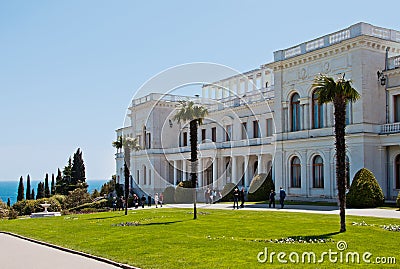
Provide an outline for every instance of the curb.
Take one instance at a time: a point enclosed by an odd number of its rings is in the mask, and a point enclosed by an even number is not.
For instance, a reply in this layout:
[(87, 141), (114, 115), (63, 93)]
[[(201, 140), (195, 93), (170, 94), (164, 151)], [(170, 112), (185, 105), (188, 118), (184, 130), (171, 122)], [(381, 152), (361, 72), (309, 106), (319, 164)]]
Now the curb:
[(120, 263), (101, 257), (96, 256), (86, 253), (66, 248), (56, 245), (41, 241), (26, 237), (13, 233), (10, 232), (0, 231), (0, 233), (12, 236), (21, 239), (31, 242), (49, 247), (66, 252), (73, 254), (74, 254), (88, 258), (101, 262), (125, 269), (141, 269), (138, 267), (136, 267), (125, 264)]

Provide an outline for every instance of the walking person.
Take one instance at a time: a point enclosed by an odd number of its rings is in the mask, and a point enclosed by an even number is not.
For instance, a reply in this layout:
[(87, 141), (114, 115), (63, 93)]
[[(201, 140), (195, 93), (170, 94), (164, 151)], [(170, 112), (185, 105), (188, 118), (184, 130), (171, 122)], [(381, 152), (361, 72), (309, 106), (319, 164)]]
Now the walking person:
[(244, 208), (245, 198), (245, 190), (243, 186), (240, 192), (240, 197), (241, 203), (240, 207), (243, 208)]
[(148, 207), (151, 207), (151, 201), (152, 199), (150, 195), (148, 195), (147, 200)]
[(146, 198), (144, 194), (143, 194), (141, 198), (141, 204), (142, 208), (144, 208), (146, 203)]
[(159, 202), (161, 208), (163, 205), (163, 197), (164, 199), (163, 193), (160, 193), (159, 198)]
[(158, 208), (159, 197), (157, 192), (154, 197), (154, 201), (155, 201), (156, 208)]
[(274, 190), (271, 190), (269, 197), (269, 208), (271, 208), (271, 204), (273, 204), (273, 208), (275, 208), (275, 198), (276, 194)]
[(234, 201), (233, 209), (235, 209), (235, 204), (238, 210), (239, 208), (239, 203), (238, 205), (239, 197), (239, 192), (238, 188), (235, 188), (233, 193), (233, 197)]
[(284, 207), (284, 200), (286, 196), (286, 194), (285, 190), (281, 187), (280, 188), (280, 195), (279, 193), (280, 201), (281, 209), (285, 208)]

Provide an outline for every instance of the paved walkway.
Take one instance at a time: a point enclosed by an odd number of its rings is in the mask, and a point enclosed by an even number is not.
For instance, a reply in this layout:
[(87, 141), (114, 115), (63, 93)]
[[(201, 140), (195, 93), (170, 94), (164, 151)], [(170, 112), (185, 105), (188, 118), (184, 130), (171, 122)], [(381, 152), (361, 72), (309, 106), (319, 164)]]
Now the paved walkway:
[(72, 269), (70, 268), (78, 269), (82, 268), (87, 269), (111, 269), (122, 268), (116, 266), (85, 257), (46, 246), (28, 241), (11, 235), (0, 233), (0, 254), (1, 268), (8, 269), (19, 269), (23, 268), (40, 269), (51, 269), (55, 268), (60, 269)]
[[(251, 210), (274, 211), (294, 212), (305, 213), (324, 214), (328, 214), (339, 215), (339, 210), (337, 206), (326, 206), (304, 205), (285, 205), (284, 209), (280, 209), (280, 205), (277, 203), (276, 208), (269, 208), (267, 204), (245, 204), (245, 207), (238, 210)], [(382, 218), (389, 218), (400, 219), (400, 211), (388, 209), (375, 209), (346, 209), (346, 215), (357, 216), (377, 217)], [(197, 205), (198, 209), (228, 209), (232, 210), (232, 204), (222, 203), (218, 203), (210, 205), (208, 204), (201, 203)], [(193, 204), (174, 204), (170, 205), (165, 205), (165, 207), (174, 208), (172, 207), (187, 208), (193, 208)]]

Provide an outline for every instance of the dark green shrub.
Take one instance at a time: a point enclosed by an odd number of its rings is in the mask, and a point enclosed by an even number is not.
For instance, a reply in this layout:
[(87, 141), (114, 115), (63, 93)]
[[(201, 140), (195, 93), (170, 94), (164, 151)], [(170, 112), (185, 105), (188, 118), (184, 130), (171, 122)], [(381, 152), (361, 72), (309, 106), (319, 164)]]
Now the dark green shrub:
[(54, 195), (50, 198), (54, 199), (58, 201), (62, 209), (64, 209), (66, 197), (65, 195), (55, 194), (57, 195)]
[[(179, 183), (175, 190), (174, 197), (175, 202), (178, 203), (192, 203), (193, 201), (193, 189), (189, 187), (191, 187), (191, 182), (189, 181), (183, 181)], [(165, 194), (164, 197), (165, 199)]]
[(269, 172), (268, 175), (263, 173), (264, 174), (259, 174), (255, 176), (254, 177), (251, 182), (250, 185), (248, 193), (248, 200), (251, 201), (264, 201), (268, 200), (269, 194), (272, 189), (275, 190), (275, 186), (273, 181), (272, 178), (271, 172)]
[(0, 219), (5, 218), (7, 218), (9, 215), (9, 209), (3, 208), (0, 207)]
[(95, 202), (87, 203), (83, 204), (73, 208), (70, 208), (70, 211), (81, 211), (84, 209), (88, 208), (97, 209), (108, 208), (108, 200), (106, 199), (102, 199), (100, 200)]
[(399, 191), (396, 202), (398, 208), (399, 207), (400, 209), (400, 193)]
[(219, 201), (228, 202), (233, 201), (233, 192), (235, 188), (236, 187), (238, 187), (233, 183), (227, 183), (223, 188), (221, 192), (222, 196), (222, 199)]
[(163, 202), (165, 204), (170, 204), (175, 202), (174, 198), (175, 196), (175, 188), (172, 186), (168, 186), (163, 192), (164, 199)]
[(66, 209), (73, 208), (86, 203), (91, 202), (90, 195), (85, 189), (78, 188), (74, 190), (69, 192), (69, 193), (66, 197), (64, 205), (65, 210)]
[(17, 219), (18, 215), (18, 212), (11, 208), (9, 211), (8, 218), (9, 220), (16, 219)]
[(46, 202), (51, 205), (50, 206), (47, 211), (54, 212), (58, 212), (61, 210), (61, 206), (58, 200), (52, 197), (48, 198), (42, 198), (38, 200), (26, 200), (20, 201), (16, 203), (12, 206), (12, 209), (16, 211), (19, 215), (29, 215), (33, 213), (42, 212), (44, 211), (44, 208), (39, 204), (43, 204)]
[(346, 198), (348, 207), (361, 208), (371, 208), (375, 207), (382, 206), (384, 202), (384, 196), (381, 188), (372, 172), (365, 168), (361, 168), (356, 174), (354, 178)]

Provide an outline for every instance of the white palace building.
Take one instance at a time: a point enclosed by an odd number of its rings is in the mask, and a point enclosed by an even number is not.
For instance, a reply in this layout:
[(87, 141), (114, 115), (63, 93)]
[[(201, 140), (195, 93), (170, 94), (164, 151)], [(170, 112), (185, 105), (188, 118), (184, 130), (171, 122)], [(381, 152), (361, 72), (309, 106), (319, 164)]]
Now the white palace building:
[[(274, 61), (242, 74), (226, 78), (203, 86), (201, 97), (188, 97), (168, 94), (154, 93), (133, 100), (129, 109), (130, 125), (116, 130), (117, 136), (138, 137), (143, 150), (132, 151), (130, 159), (131, 175), (131, 188), (138, 188), (151, 195), (189, 179), (190, 140), (188, 126), (172, 120), (179, 100), (191, 99), (207, 107), (209, 114), (198, 130), (199, 154), (198, 199), (204, 199), (203, 190), (208, 187), (220, 190), (228, 183), (233, 182), (248, 189), (254, 175), (271, 171), (276, 187), (283, 186), (289, 196), (295, 199), (332, 200), (336, 198), (334, 129), (333, 104), (319, 106), (311, 88), (314, 78), (321, 73), (336, 77), (345, 73), (345, 78), (353, 80), (353, 87), (361, 94), (361, 99), (348, 105), (346, 134), (348, 180), (352, 180), (356, 172), (363, 167), (370, 169), (376, 177), (387, 200), (395, 200), (400, 189), (400, 32), (363, 23), (358, 23), (347, 28), (286, 49), (274, 51)], [(123, 152), (116, 154), (116, 172), (118, 181), (123, 182)]]

